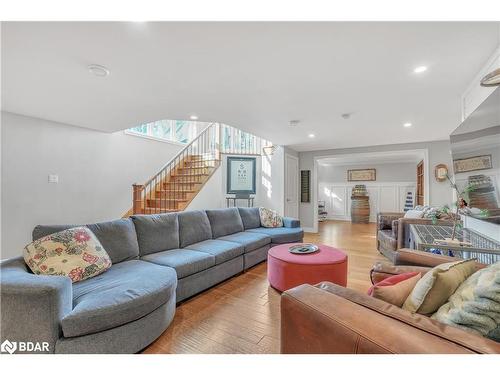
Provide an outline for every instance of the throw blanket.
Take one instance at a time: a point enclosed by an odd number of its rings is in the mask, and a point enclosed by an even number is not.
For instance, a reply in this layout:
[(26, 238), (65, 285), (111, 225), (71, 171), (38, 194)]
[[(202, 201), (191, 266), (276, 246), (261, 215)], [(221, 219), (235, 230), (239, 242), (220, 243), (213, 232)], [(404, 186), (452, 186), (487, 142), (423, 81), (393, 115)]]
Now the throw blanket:
[(477, 271), (461, 284), (447, 302), (431, 317), (445, 324), (451, 325), (481, 335), (500, 342), (500, 262), (497, 262), (484, 269)]

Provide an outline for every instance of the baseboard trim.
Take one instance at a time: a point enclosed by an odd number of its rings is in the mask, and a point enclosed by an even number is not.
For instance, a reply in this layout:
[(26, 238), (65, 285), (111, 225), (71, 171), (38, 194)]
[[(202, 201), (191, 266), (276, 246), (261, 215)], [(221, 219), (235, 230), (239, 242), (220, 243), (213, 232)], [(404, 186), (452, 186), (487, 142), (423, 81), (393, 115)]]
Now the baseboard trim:
[(315, 231), (313, 227), (304, 227), (302, 228), (304, 232), (313, 233), (317, 233), (317, 231)]

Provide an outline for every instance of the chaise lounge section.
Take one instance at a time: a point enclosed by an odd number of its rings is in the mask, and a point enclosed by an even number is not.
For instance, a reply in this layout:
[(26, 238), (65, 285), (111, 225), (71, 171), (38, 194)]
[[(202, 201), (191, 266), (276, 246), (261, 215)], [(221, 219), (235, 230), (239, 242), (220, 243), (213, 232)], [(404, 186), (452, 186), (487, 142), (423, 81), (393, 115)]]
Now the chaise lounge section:
[[(109, 270), (95, 277), (72, 284), (70, 278), (63, 276), (39, 276), (32, 274), (21, 256), (1, 263), (1, 295), (2, 299), (1, 328), (1, 340), (47, 342), (52, 353), (135, 353), (150, 344), (169, 326), (174, 317), (176, 304), (267, 259), (267, 250), (276, 243), (302, 241), (303, 233), (298, 220), (286, 218), (282, 228), (261, 228), (258, 208), (232, 208), (151, 215), (138, 215), (108, 222), (87, 225), (108, 252), (113, 264)], [(38, 225), (33, 232), (34, 240), (76, 225)]]

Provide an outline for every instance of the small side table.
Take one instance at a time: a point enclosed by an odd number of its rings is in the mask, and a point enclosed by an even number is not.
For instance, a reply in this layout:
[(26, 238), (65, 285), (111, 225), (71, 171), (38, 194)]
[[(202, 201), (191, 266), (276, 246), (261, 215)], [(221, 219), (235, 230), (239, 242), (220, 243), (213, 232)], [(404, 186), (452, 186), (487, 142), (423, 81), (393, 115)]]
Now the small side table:
[[(253, 207), (254, 203), (254, 197), (249, 195), (236, 195), (232, 197), (226, 197), (226, 205), (227, 207), (236, 207), (236, 204), (237, 200), (247, 200), (247, 206), (249, 207)], [(232, 206), (231, 205), (231, 200), (232, 202)]]

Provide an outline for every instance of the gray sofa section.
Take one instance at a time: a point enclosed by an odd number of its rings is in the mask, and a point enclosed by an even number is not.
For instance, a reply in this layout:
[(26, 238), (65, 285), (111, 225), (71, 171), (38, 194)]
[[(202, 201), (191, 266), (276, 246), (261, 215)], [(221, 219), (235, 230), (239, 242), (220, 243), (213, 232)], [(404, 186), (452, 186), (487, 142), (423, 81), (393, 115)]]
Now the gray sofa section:
[[(258, 208), (234, 208), (228, 209), (197, 211), (152, 215), (137, 215), (130, 218), (88, 225), (110, 255), (113, 265), (109, 270), (93, 278), (72, 284), (69, 278), (60, 276), (34, 276), (20, 257), (1, 263), (1, 340), (49, 342), (50, 350), (57, 353), (134, 353), (149, 345), (167, 328), (174, 316), (176, 304), (265, 260), (270, 247), (278, 243), (302, 241), (303, 233), (298, 220), (285, 218), (283, 228), (261, 228)], [(76, 225), (48, 225), (35, 227), (32, 238), (36, 239)]]
[(73, 337), (91, 334), (117, 327), (145, 316), (176, 297), (175, 293), (177, 282), (175, 270), (169, 267), (164, 267), (151, 263), (138, 260), (132, 260), (116, 264), (107, 271), (95, 277), (73, 284), (73, 310), (61, 319), (61, 324), (64, 337)]
[[(130, 219), (119, 219), (114, 221), (90, 224), (86, 225), (96, 236), (106, 250), (110, 257), (113, 264), (132, 259), (137, 259), (139, 255), (139, 246), (134, 225)], [(33, 240), (70, 228), (82, 225), (39, 225), (34, 228), (32, 235)]]

